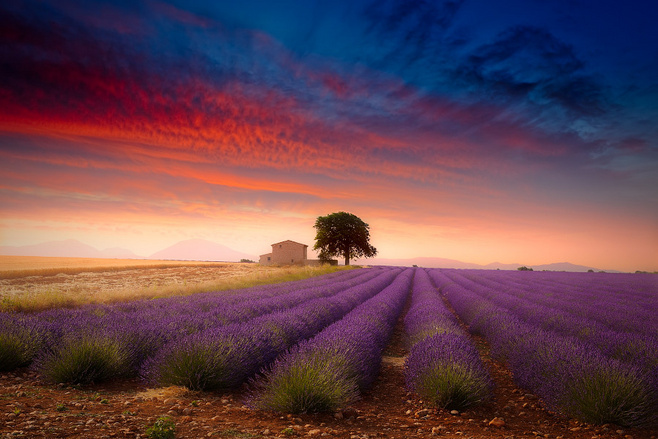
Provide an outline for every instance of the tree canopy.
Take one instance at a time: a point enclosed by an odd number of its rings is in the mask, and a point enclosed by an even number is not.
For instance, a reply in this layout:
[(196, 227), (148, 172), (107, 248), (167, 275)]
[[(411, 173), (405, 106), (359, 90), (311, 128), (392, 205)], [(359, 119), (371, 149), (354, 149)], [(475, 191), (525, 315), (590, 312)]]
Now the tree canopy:
[(369, 225), (355, 215), (345, 212), (337, 212), (325, 216), (321, 216), (317, 218), (314, 226), (317, 231), (315, 241), (314, 250), (320, 250), (319, 258), (325, 260), (340, 256), (345, 258), (345, 265), (349, 265), (350, 260), (354, 258), (367, 257), (374, 257), (377, 253), (377, 249), (370, 244), (370, 238)]

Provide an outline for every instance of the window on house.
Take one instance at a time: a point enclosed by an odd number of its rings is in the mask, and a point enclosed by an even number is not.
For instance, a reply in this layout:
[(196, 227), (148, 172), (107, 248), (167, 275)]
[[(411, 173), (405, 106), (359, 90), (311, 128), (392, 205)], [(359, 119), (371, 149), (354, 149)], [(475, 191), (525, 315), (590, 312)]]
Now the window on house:
[(271, 257), (267, 257), (267, 260), (270, 261), (271, 259)]

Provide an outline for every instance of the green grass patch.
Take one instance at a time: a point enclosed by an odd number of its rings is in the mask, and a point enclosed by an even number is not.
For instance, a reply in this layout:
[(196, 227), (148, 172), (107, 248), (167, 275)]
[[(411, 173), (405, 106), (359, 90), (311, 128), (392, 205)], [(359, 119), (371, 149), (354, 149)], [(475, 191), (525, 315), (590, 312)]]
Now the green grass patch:
[(146, 434), (148, 438), (155, 439), (174, 439), (176, 435), (176, 427), (173, 419), (167, 416), (161, 416), (155, 421), (153, 425), (149, 426), (146, 430)]

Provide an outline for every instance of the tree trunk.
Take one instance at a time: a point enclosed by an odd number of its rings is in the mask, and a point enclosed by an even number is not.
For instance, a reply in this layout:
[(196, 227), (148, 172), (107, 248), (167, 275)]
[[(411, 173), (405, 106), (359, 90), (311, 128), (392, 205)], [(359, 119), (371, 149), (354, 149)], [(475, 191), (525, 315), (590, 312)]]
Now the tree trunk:
[(345, 265), (348, 266), (350, 261), (350, 250), (348, 246), (347, 250), (346, 248), (344, 253), (345, 257)]

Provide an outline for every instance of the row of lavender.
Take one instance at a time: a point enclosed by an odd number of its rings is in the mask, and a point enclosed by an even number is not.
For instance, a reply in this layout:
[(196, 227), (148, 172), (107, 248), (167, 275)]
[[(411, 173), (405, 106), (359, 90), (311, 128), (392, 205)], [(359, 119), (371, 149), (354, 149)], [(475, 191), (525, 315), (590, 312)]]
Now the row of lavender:
[[(472, 332), (483, 335), (490, 343), (494, 354), (508, 363), (518, 384), (536, 393), (550, 408), (589, 422), (634, 426), (651, 425), (658, 422), (658, 345), (656, 313), (658, 303), (655, 278), (650, 276), (582, 273), (529, 273), (457, 270), (431, 270), (430, 275), (462, 320), (468, 324)], [(619, 309), (622, 319), (614, 311)]]
[(235, 385), (292, 345), (316, 333), (386, 287), (400, 270), (384, 269), (380, 270), (355, 270), (309, 280), (249, 289), (230, 293), (213, 293), (116, 305), (90, 306), (72, 310), (60, 309), (32, 315), (0, 314), (0, 371), (31, 364), (45, 378), (55, 382), (82, 383), (101, 381), (119, 376), (142, 374), (148, 381), (160, 384), (182, 384), (192, 388), (209, 388)]
[(342, 318), (350, 311), (368, 299), (378, 296), (396, 277), (401, 270), (387, 270), (377, 276), (341, 291), (334, 296), (310, 300), (298, 306), (266, 315), (241, 323), (211, 328), (169, 343), (155, 355), (147, 360), (142, 368), (142, 376), (149, 382), (156, 384), (175, 384), (198, 390), (236, 387), (296, 344), (313, 336), (330, 324)]
[[(0, 352), (0, 370), (9, 370), (31, 363), (35, 353), (49, 345), (54, 345), (63, 334), (83, 331), (85, 326), (108, 327), (128, 321), (138, 325), (148, 322), (160, 327), (162, 322), (167, 322), (172, 333), (183, 331), (191, 332), (207, 325), (220, 323), (228, 318), (236, 321), (277, 309), (291, 304), (289, 300), (300, 300), (300, 297), (288, 297), (288, 302), (281, 296), (293, 292), (293, 288), (306, 289), (312, 286), (308, 279), (299, 282), (224, 292), (220, 295), (215, 293), (198, 294), (193, 297), (178, 297), (149, 301), (141, 301), (112, 305), (101, 305), (89, 306), (77, 309), (55, 309), (35, 315), (31, 314), (14, 314), (0, 313), (0, 342), (4, 348)], [(327, 276), (325, 282), (329, 282), (340, 273)], [(354, 273), (336, 279), (347, 281)]]
[(379, 294), (360, 305), (340, 320), (326, 328), (314, 337), (295, 346), (275, 361), (271, 367), (253, 381), (250, 403), (253, 407), (295, 413), (306, 412), (329, 411), (348, 404), (356, 398), (362, 390), (371, 385), (377, 375), (381, 361), (381, 354), (389, 339), (410, 292), (414, 269), (407, 269)]
[(493, 383), (480, 358), (478, 351), (468, 335), (453, 314), (448, 310), (426, 271), (419, 268), (415, 273), (410, 306), (405, 317), (404, 322), (410, 353), (405, 363), (405, 381), (408, 388), (425, 400), (440, 408), (460, 410), (487, 400), (491, 395)]
[[(464, 271), (460, 275), (462, 285), (474, 285), (480, 294), (508, 309), (512, 308), (526, 320), (539, 321), (543, 328), (548, 330), (570, 332), (579, 337), (586, 337), (593, 334), (611, 330), (620, 333), (626, 332), (641, 335), (658, 335), (658, 321), (655, 317), (658, 304), (656, 293), (657, 282), (654, 275), (629, 274), (567, 273), (556, 273), (546, 272), (532, 273), (496, 271), (487, 272), (485, 277), (481, 273)], [(551, 311), (549, 319), (544, 311)]]
[[(608, 357), (635, 364), (646, 371), (656, 370), (658, 363), (658, 301), (655, 275), (615, 275), (603, 274), (551, 273), (523, 274), (490, 272), (487, 276), (465, 277), (466, 282), (475, 284), (480, 295), (500, 307), (513, 312), (521, 320), (548, 331), (575, 338), (594, 346)], [(589, 280), (589, 285), (582, 284), (584, 280)], [(551, 274), (555, 282), (549, 282)], [(499, 292), (504, 287), (504, 294)], [(650, 293), (653, 287), (653, 298)], [(568, 281), (574, 282), (569, 286)]]

